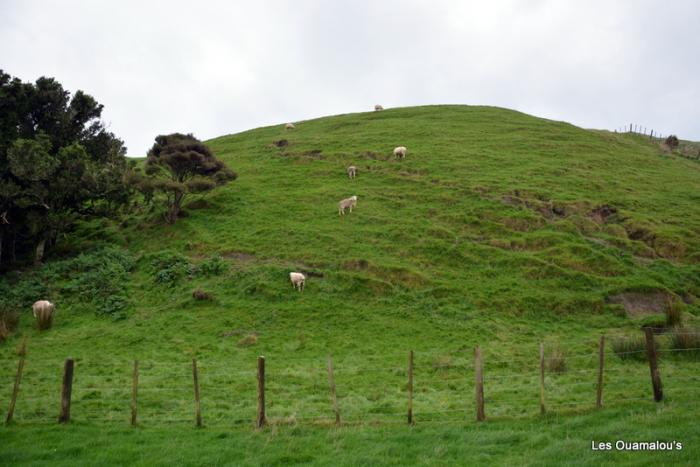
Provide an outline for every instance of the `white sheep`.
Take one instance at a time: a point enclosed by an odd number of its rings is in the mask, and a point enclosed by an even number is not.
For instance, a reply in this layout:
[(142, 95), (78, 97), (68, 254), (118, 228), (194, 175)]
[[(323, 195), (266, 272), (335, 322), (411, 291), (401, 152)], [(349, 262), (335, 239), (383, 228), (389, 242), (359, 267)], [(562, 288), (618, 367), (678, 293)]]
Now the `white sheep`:
[(400, 147), (396, 147), (393, 151), (393, 155), (397, 158), (401, 158), (402, 159), (406, 158), (407, 148), (403, 146), (398, 146)]
[(44, 300), (39, 300), (33, 304), (32, 309), (36, 322), (37, 326), (40, 330), (44, 330), (49, 329), (52, 325), (53, 319), (53, 315), (55, 308), (54, 304), (48, 301)]
[(34, 303), (32, 307), (32, 311), (35, 318), (37, 317), (37, 315), (41, 316), (45, 314), (49, 316), (53, 313), (55, 309), (55, 305), (49, 301), (45, 300), (39, 300)]
[(384, 110), (383, 106), (379, 104), (377, 104), (374, 106), (374, 110), (376, 111), (380, 111)]
[(289, 274), (290, 280), (292, 284), (295, 289), (301, 291), (299, 292), (303, 292), (306, 277), (305, 276), (305, 275), (299, 272), (290, 272)]
[(339, 215), (345, 215), (345, 211), (348, 207), (351, 214), (353, 209), (357, 204), (357, 196), (354, 195), (349, 198), (341, 200), (338, 204), (338, 209)]
[(356, 167), (351, 165), (346, 169), (348, 176), (348, 177), (352, 179), (356, 177), (357, 169)]
[(287, 130), (291, 130), (295, 129), (295, 125), (292, 123), (288, 123), (285, 125), (285, 129)]

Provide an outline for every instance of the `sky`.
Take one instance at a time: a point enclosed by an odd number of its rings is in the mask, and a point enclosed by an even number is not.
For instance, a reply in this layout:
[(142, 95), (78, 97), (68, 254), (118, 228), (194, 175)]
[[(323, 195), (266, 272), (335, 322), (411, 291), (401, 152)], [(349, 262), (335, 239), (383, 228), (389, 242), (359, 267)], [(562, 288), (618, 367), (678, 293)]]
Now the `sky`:
[(446, 1), (382, 0), (207, 1), (0, 0), (0, 69), (27, 82), (42, 76), (53, 76), (69, 91), (83, 90), (105, 105), (103, 119), (117, 136), (125, 140), (129, 156), (145, 156), (156, 135), (184, 131), (204, 140), (253, 128), (337, 114), (370, 111), (376, 103), (388, 107), (436, 104), (490, 105), (511, 108), (537, 116), (570, 122), (585, 128), (615, 129), (633, 123), (684, 139), (700, 140), (700, 3), (696, 0), (581, 1), (539, 0)]

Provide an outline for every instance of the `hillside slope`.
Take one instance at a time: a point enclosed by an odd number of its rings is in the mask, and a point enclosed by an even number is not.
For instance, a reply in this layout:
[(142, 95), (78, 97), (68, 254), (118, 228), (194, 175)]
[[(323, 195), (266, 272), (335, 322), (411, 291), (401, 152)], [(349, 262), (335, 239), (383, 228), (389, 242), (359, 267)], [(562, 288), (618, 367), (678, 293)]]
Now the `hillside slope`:
[[(594, 372), (599, 334), (638, 334), (640, 325), (665, 321), (662, 315), (645, 316), (643, 307), (659, 312), (674, 299), (689, 327), (700, 310), (700, 164), (683, 158), (665, 154), (643, 137), (587, 130), (501, 108), (462, 106), (429, 106), (327, 117), (298, 123), (291, 132), (278, 125), (209, 140), (212, 151), (238, 172), (240, 179), (191, 204), (173, 227), (158, 220), (158, 209), (141, 206), (119, 225), (105, 221), (82, 225), (59, 249), (68, 256), (107, 244), (118, 245), (130, 266), (88, 280), (79, 278), (109, 262), (116, 253), (95, 261), (56, 258), (43, 271), (28, 271), (59, 305), (54, 328), (39, 334), (25, 314), (18, 333), (30, 336), (31, 356), (56, 370), (67, 355), (75, 357), (97, 389), (80, 395), (91, 405), (108, 392), (97, 391), (104, 378), (128, 392), (130, 360), (137, 357), (154, 376), (176, 375), (174, 394), (168, 404), (154, 396), (143, 404), (155, 414), (163, 411), (189, 419), (189, 358), (200, 358), (209, 405), (205, 417), (212, 424), (251, 420), (255, 403), (254, 366), (257, 355), (266, 355), (270, 376), (288, 371), (286, 382), (270, 382), (275, 417), (325, 417), (328, 412), (324, 375), (325, 357), (331, 352), (337, 360), (344, 417), (357, 420), (395, 418), (404, 408), (406, 351), (415, 350), (418, 379), (417, 412), (471, 414), (472, 355), (476, 343), (484, 347), (487, 374), (512, 371), (528, 378), (490, 381), (488, 397), (510, 403), (487, 410), (491, 418), (538, 414), (538, 388), (530, 377), (537, 372), (537, 343), (563, 350), (572, 371), (548, 379), (556, 403), (579, 405), (591, 401), (590, 388), (580, 386), (580, 371)], [(608, 365), (622, 377), (610, 383), (609, 401), (648, 397), (648, 369), (643, 361), (612, 359)], [(92, 313), (115, 303), (89, 297), (93, 286), (123, 276), (118, 283), (127, 318), (116, 321)], [(28, 380), (45, 392), (23, 408), (27, 420), (44, 416), (61, 373), (36, 371)], [(306, 291), (297, 294), (288, 282), (289, 271), (307, 272)], [(337, 201), (357, 194), (358, 206), (350, 215), (338, 216)], [(694, 377), (695, 363), (669, 361), (676, 375)], [(14, 362), (14, 339), (0, 348), (0, 361)], [(679, 399), (666, 416), (679, 418), (690, 399)], [(191, 296), (196, 287), (214, 295), (211, 301), (197, 302)], [(409, 149), (405, 161), (391, 158), (392, 149), (401, 144)], [(234, 401), (218, 402), (219, 390), (238, 394)], [(358, 178), (349, 180), (344, 171), (348, 165), (358, 166)], [(129, 407), (99, 406), (113, 414)], [(2, 385), (12, 386), (9, 372)]]

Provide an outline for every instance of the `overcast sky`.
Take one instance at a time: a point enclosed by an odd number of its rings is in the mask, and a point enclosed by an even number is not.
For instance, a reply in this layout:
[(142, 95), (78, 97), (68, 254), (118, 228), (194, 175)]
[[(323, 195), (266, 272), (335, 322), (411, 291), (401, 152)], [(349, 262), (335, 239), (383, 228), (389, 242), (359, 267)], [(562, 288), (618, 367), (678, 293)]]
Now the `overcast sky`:
[(41, 76), (53, 76), (72, 92), (81, 88), (106, 106), (103, 117), (113, 132), (126, 141), (130, 155), (145, 155), (157, 133), (190, 132), (204, 139), (266, 125), (328, 115), (371, 110), (376, 102), (388, 107), (430, 104), (480, 104), (501, 106), (586, 127), (613, 129), (632, 122), (686, 139), (700, 140), (700, 6), (698, 0), (634, 1), (481, 1), (306, 1), (192, 1), (67, 1), (0, 0), (0, 69), (29, 82)]

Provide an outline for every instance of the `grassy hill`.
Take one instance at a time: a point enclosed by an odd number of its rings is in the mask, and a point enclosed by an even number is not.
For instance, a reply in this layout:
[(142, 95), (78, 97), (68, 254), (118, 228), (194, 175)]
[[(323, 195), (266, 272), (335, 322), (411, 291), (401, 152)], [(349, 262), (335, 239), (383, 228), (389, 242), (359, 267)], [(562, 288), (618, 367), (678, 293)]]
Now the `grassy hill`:
[[(159, 222), (157, 209), (141, 206), (119, 224), (106, 221), (82, 225), (45, 268), (3, 278), (6, 286), (44, 292), (59, 304), (54, 328), (39, 334), (25, 311), (18, 334), (30, 335), (28, 368), (15, 426), (0, 430), (2, 455), (16, 462), (68, 461), (115, 462), (122, 455), (137, 463), (295, 462), (387, 462), (449, 463), (475, 461), (513, 462), (543, 451), (542, 462), (555, 464), (565, 460), (597, 462), (589, 441), (617, 436), (634, 440), (681, 438), (688, 448), (680, 453), (610, 454), (610, 460), (680, 462), (698, 457), (698, 430), (688, 409), (696, 410), (697, 359), (671, 354), (662, 363), (668, 398), (661, 406), (651, 402), (646, 362), (615, 357), (610, 346), (616, 335), (638, 336), (641, 324), (664, 324), (663, 307), (680, 308), (686, 327), (695, 326), (700, 288), (700, 165), (685, 158), (664, 154), (644, 137), (587, 130), (501, 108), (462, 106), (429, 106), (327, 117), (298, 123), (292, 132), (279, 125), (209, 140), (211, 149), (239, 173), (239, 180), (190, 205), (187, 216), (171, 227)], [(75, 425), (67, 428), (40, 425), (54, 418), (63, 358), (77, 358)], [(134, 431), (127, 428), (131, 360), (139, 358), (144, 374), (140, 439), (148, 439), (154, 450), (138, 451)], [(271, 432), (250, 433), (255, 411), (255, 357), (267, 357)], [(562, 353), (568, 371), (547, 375), (549, 415), (539, 418), (538, 343), (544, 341), (548, 355)], [(473, 420), (473, 347), (479, 343), (484, 352), (488, 422), (478, 425)], [(609, 335), (607, 412), (592, 411), (599, 335)], [(206, 433), (192, 433), (190, 358), (201, 361)], [(324, 364), (329, 353), (334, 354), (341, 409), (348, 428), (326, 429), (331, 416)], [(416, 429), (404, 428), (406, 355), (410, 348), (416, 352)], [(193, 449), (203, 443), (245, 445), (250, 452), (272, 443), (270, 451), (255, 457), (228, 450), (208, 452), (203, 458), (178, 453), (177, 445)], [(17, 337), (0, 346), (2, 394), (10, 394)], [(93, 439), (98, 447), (109, 443), (98, 431), (108, 430), (113, 449), (71, 451), (71, 444)], [(297, 269), (308, 274), (305, 292), (294, 293), (286, 275)], [(336, 202), (355, 194), (360, 199), (354, 213), (339, 217)], [(29, 443), (41, 438), (64, 454), (52, 455)], [(406, 160), (394, 160), (390, 151), (399, 144), (409, 148)], [(212, 301), (194, 301), (195, 287), (214, 295)], [(347, 165), (359, 167), (356, 180), (345, 177)], [(93, 312), (118, 310), (116, 322)], [(671, 344), (666, 336), (660, 338), (664, 350)]]

